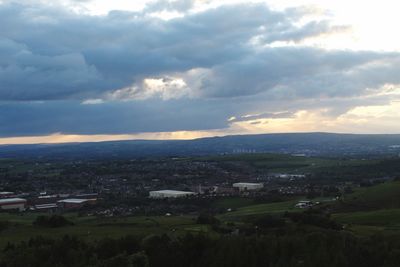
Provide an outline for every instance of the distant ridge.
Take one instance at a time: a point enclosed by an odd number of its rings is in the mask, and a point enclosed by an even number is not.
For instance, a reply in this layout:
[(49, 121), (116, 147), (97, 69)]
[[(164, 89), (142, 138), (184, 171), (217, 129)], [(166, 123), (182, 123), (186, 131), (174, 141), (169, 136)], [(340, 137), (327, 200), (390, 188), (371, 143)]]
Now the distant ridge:
[(220, 137), (212, 137), (189, 140), (145, 140), (115, 141), (84, 143), (17, 145), (8, 145), (0, 146), (0, 158), (45, 158), (61, 159), (68, 158), (72, 159), (109, 158), (128, 158), (158, 156), (194, 156), (239, 153), (276, 153), (303, 154), (307, 156), (357, 156), (400, 155), (400, 134), (342, 134), (318, 132), (314, 133), (290, 133), (247, 135), (236, 135)]

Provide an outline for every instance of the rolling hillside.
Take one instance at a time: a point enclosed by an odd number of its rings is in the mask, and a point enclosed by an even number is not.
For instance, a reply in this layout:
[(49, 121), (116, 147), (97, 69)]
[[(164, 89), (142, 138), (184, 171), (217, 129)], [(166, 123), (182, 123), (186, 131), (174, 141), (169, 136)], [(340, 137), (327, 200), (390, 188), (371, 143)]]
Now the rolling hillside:
[(359, 191), (345, 197), (344, 205), (351, 207), (356, 207), (359, 209), (365, 209), (369, 210), (374, 209), (389, 209), (400, 208), (400, 181), (395, 181), (393, 182), (389, 182), (359, 190)]
[(193, 140), (169, 140), (159, 141), (147, 140), (123, 141), (91, 143), (47, 144), (25, 145), (6, 145), (0, 146), (0, 158), (27, 158), (31, 157), (38, 158), (117, 158), (159, 156), (193, 156), (242, 153), (276, 153), (303, 154), (309, 156), (319, 156), (323, 155), (334, 156), (357, 156), (400, 155), (400, 135), (363, 135), (320, 133), (292, 133), (288, 134), (273, 134), (232, 136), (205, 138)]

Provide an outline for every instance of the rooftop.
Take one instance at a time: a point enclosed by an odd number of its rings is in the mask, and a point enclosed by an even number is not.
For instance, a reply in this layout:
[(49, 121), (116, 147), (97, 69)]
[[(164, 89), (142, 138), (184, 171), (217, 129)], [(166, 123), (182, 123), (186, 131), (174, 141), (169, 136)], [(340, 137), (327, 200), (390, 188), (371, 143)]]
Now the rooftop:
[(88, 201), (95, 200), (93, 199), (66, 199), (58, 201), (60, 203), (68, 203), (79, 204), (84, 203)]
[(249, 186), (257, 186), (263, 184), (261, 183), (250, 183), (244, 182), (240, 182), (238, 183), (234, 183), (234, 185), (240, 186), (238, 185), (244, 186), (248, 185)]
[(166, 194), (194, 194), (194, 192), (183, 191), (173, 190), (160, 190), (158, 191), (152, 191), (150, 192), (154, 192)]
[(36, 210), (37, 209), (44, 209), (53, 208), (57, 208), (57, 204), (55, 203), (49, 203), (51, 204), (47, 204), (35, 205)]
[(26, 202), (26, 200), (21, 198), (9, 198), (5, 199), (0, 199), (0, 204), (1, 204), (17, 203)]

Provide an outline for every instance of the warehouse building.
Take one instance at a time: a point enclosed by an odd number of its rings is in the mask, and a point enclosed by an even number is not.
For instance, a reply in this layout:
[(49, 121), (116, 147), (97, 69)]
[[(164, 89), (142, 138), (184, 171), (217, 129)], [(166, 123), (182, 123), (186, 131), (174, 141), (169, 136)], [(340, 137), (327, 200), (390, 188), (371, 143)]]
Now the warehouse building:
[(155, 198), (159, 199), (164, 198), (177, 198), (190, 196), (196, 194), (193, 192), (182, 191), (170, 190), (162, 190), (158, 191), (150, 191), (149, 193), (149, 197), (151, 198)]
[(25, 210), (27, 201), (25, 199), (19, 198), (8, 198), (4, 199), (0, 199), (0, 209), (3, 210), (16, 210), (23, 211)]
[(51, 211), (55, 211), (59, 208), (58, 207), (57, 203), (51, 203), (47, 204), (43, 204), (35, 205), (30, 209), (37, 211), (44, 211), (42, 212), (46, 211), (47, 212)]
[(94, 204), (96, 203), (97, 199), (82, 199), (72, 198), (70, 199), (66, 199), (57, 201), (57, 203), (60, 208), (67, 209), (78, 209), (84, 207), (85, 205)]
[(242, 182), (240, 183), (234, 183), (233, 186), (234, 188), (238, 188), (240, 192), (241, 191), (248, 191), (259, 190), (263, 188), (265, 186), (261, 183), (248, 183)]

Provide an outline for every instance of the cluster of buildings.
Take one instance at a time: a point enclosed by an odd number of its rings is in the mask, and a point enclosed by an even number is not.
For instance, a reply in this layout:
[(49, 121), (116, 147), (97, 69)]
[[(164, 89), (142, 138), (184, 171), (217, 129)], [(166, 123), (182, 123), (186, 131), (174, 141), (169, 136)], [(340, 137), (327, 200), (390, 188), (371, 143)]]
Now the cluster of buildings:
[(279, 173), (277, 174), (271, 175), (276, 178), (290, 180), (305, 179), (306, 177), (306, 175), (304, 174), (291, 174), (283, 173)]
[[(98, 198), (98, 193), (86, 194), (76, 194), (72, 195), (68, 194), (47, 194), (45, 191), (37, 196), (31, 196), (21, 197), (21, 195), (16, 195), (12, 192), (0, 192), (0, 210), (14, 210), (23, 211), (27, 210), (36, 211), (51, 211), (62, 210), (79, 209), (85, 206), (95, 204)], [(199, 192), (172, 190), (158, 190), (149, 192), (149, 197), (155, 199), (178, 198), (190, 197), (199, 194), (205, 194), (200, 190)], [(251, 192), (260, 190), (264, 188), (264, 183), (256, 183), (238, 182), (240, 183), (235, 183), (228, 189), (232, 192), (236, 192), (239, 194)]]
[[(189, 197), (195, 195), (197, 194), (194, 192), (189, 191), (167, 190), (159, 190), (155, 191), (150, 191), (149, 193), (149, 197), (152, 198), (156, 199), (175, 198)], [(241, 182), (239, 183), (235, 183), (232, 185), (232, 189), (235, 190), (240, 193), (260, 190), (264, 188), (264, 184), (262, 183), (251, 183)]]
[(264, 186), (264, 184), (262, 183), (249, 183), (241, 182), (239, 183), (235, 183), (234, 182), (233, 187), (238, 189), (240, 193), (241, 192), (248, 191), (261, 190)]
[(175, 198), (186, 197), (191, 196), (196, 194), (193, 192), (186, 191), (168, 190), (160, 190), (158, 191), (150, 191), (149, 193), (149, 197), (152, 198), (158, 199), (169, 198)]
[(88, 205), (96, 203), (97, 199), (97, 194), (84, 194), (72, 196), (68, 194), (50, 195), (41, 194), (40, 196), (32, 197), (25, 198), (19, 197), (12, 192), (0, 192), (0, 210), (11, 210), (24, 211), (28, 209), (34, 211), (47, 211), (63, 209), (64, 210), (74, 209), (78, 209)]

